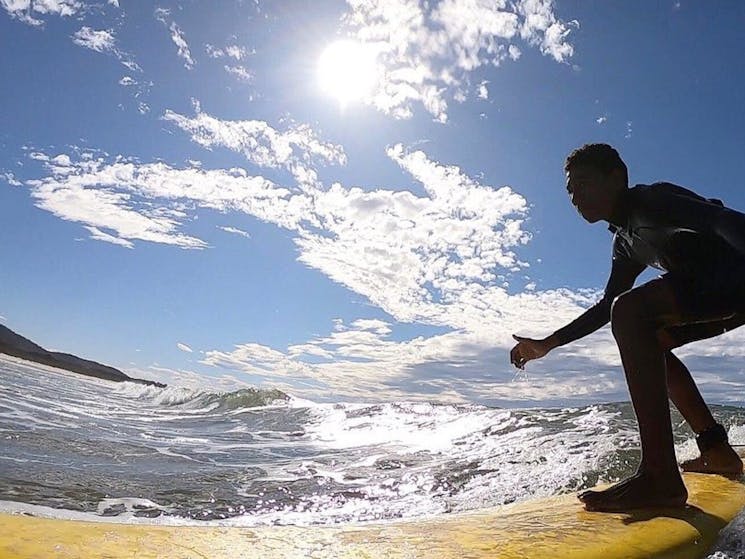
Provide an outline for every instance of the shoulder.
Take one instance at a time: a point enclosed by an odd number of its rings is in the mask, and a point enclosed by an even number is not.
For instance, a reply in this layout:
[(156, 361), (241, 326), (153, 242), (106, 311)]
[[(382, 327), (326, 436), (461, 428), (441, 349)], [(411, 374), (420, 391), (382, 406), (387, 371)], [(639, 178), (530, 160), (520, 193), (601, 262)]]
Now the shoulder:
[(705, 198), (686, 188), (666, 182), (661, 182), (648, 185), (639, 185), (631, 188), (629, 219), (633, 227), (650, 228), (654, 229), (659, 227), (700, 231), (709, 230), (727, 209), (719, 200)]
[(723, 203), (717, 199), (709, 199), (702, 196), (687, 188), (668, 182), (657, 182), (650, 184), (639, 184), (629, 189), (629, 196), (634, 205), (648, 205), (684, 203), (697, 202), (705, 204), (713, 204), (717, 206), (723, 206)]

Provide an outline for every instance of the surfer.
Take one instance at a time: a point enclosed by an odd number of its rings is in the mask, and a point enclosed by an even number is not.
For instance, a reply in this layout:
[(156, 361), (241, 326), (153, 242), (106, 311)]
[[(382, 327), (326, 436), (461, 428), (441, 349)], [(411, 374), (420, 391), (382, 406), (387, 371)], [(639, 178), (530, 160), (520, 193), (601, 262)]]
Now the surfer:
[[(668, 397), (675, 405), (695, 433), (700, 456), (680, 464), (684, 471), (741, 475), (744, 465), (729, 443), (726, 429), (715, 421), (686, 366), (670, 351), (690, 342), (716, 336), (745, 323), (745, 214), (729, 209), (718, 200), (704, 198), (689, 190), (666, 182), (628, 187), (627, 167), (615, 149), (606, 144), (588, 144), (571, 152), (565, 163), (567, 193), (580, 215), (590, 223), (605, 221), (614, 235), (611, 272), (602, 298), (573, 321), (542, 340), (515, 336), (517, 343), (511, 351), (510, 361), (521, 370), (528, 361), (544, 357), (549, 351), (590, 334), (609, 322), (617, 344), (640, 431), (642, 458), (636, 474), (603, 491), (587, 491), (578, 496), (588, 510), (611, 511), (663, 506), (684, 506), (688, 496), (675, 456)], [(648, 265), (666, 272), (661, 276), (634, 288), (635, 280)]]

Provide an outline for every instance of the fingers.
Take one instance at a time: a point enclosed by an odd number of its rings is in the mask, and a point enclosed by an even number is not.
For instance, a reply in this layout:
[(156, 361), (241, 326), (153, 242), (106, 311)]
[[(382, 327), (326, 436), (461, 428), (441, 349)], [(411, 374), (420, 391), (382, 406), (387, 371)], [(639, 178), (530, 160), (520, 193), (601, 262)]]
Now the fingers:
[(511, 350), (510, 355), (510, 360), (512, 364), (516, 367), (520, 369), (524, 369), (525, 364), (527, 360), (522, 354), (520, 344), (518, 344)]
[(523, 344), (527, 339), (513, 334), (512, 336), (514, 340), (518, 342), (518, 343), (512, 350), (510, 354), (510, 359), (512, 364), (519, 369), (523, 370), (527, 361), (521, 350), (524, 349)]

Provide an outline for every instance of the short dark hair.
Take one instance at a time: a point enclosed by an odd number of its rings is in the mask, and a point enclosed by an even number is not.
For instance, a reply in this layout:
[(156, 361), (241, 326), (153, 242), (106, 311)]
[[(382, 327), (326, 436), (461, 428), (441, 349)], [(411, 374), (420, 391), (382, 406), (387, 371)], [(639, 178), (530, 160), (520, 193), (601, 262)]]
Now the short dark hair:
[(602, 143), (590, 143), (576, 149), (570, 153), (566, 160), (564, 168), (565, 172), (576, 166), (587, 166), (592, 167), (606, 174), (610, 174), (614, 169), (620, 169), (623, 173), (628, 184), (628, 171), (626, 165), (621, 158), (619, 154), (612, 146)]

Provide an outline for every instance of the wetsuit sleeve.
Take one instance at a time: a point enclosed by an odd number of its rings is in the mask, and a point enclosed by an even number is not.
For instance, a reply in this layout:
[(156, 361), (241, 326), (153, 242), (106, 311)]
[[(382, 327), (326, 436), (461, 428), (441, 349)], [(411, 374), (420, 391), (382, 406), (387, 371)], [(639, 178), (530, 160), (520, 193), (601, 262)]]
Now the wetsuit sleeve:
[(614, 241), (614, 252), (611, 272), (603, 296), (600, 300), (572, 322), (558, 330), (554, 333), (561, 346), (581, 338), (594, 332), (609, 322), (612, 303), (617, 296), (632, 288), (635, 280), (646, 266), (632, 260), (624, 254), (623, 246), (619, 247), (619, 238)]

